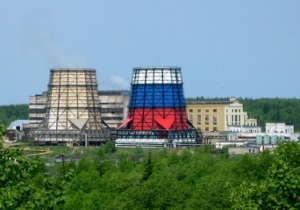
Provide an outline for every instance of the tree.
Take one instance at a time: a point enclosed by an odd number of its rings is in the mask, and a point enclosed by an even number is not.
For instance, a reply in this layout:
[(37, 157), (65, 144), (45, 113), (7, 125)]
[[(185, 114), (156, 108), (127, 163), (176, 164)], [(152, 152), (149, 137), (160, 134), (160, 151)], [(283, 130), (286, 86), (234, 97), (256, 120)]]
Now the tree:
[(253, 182), (248, 182), (246, 181), (241, 184), (240, 188), (236, 189), (231, 195), (231, 200), (233, 203), (232, 209), (271, 209), (300, 209), (300, 146), (298, 142), (293, 142), (291, 143), (286, 143), (280, 144), (278, 148), (274, 152), (274, 158), (271, 166), (267, 172), (267, 174), (264, 179), (260, 179)]
[(149, 149), (148, 154), (145, 164), (143, 174), (141, 180), (141, 181), (145, 181), (148, 180), (153, 171), (152, 156), (151, 152)]
[[(32, 180), (36, 174), (40, 166), (39, 162), (36, 160), (31, 160), (23, 155), (23, 150), (19, 148), (14, 149), (8, 148), (3, 148), (3, 143), (1, 140), (0, 145), (0, 209), (52, 209), (64, 202), (64, 195), (66, 184), (66, 179), (60, 181), (60, 182), (57, 186), (54, 180), (48, 177), (44, 177), (43, 182), (41, 187), (34, 184)], [(1, 139), (5, 133), (5, 127), (0, 123), (0, 137)], [(68, 173), (66, 178), (70, 177)]]
[(113, 153), (117, 151), (117, 149), (115, 145), (112, 141), (108, 141), (107, 143), (106, 141), (105, 148), (105, 153)]
[(7, 135), (6, 134), (6, 128), (5, 127), (1, 122), (0, 120), (0, 149), (3, 148), (3, 136)]

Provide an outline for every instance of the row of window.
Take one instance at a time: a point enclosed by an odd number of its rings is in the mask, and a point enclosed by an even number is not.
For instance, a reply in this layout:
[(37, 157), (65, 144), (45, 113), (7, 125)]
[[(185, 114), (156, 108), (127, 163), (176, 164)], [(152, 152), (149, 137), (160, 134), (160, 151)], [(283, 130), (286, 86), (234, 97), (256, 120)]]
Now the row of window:
[[(217, 131), (218, 130), (217, 127), (213, 127), (213, 131)], [(205, 127), (204, 131), (205, 129), (205, 131), (209, 131), (209, 127)], [(201, 129), (199, 126), (197, 129)]]
[[(189, 112), (193, 112), (194, 110), (193, 109), (189, 109)], [(197, 112), (201, 112), (201, 109), (197, 109)], [(209, 109), (205, 109), (205, 112), (209, 112)], [(213, 112), (217, 112), (217, 109), (213, 109)]]
[(43, 121), (44, 119), (44, 117), (30, 117), (29, 120), (32, 121)]
[(102, 117), (103, 120), (123, 120), (123, 118), (121, 117)]
[[(241, 121), (241, 117), (242, 119), (243, 115), (231, 115), (231, 119), (232, 123), (234, 121)], [(230, 115), (226, 115), (226, 120), (228, 123), (230, 116)], [(246, 116), (244, 116), (244, 121), (246, 118)]]
[(41, 109), (29, 109), (29, 113), (45, 113), (45, 109), (43, 108)]
[[(233, 109), (230, 111), (235, 112), (241, 112), (241, 109)], [(226, 109), (226, 112), (228, 112), (228, 109)]]
[(104, 113), (123, 113), (123, 108), (100, 108), (101, 112)]
[[(201, 121), (201, 115), (197, 115), (197, 120), (198, 122)], [(193, 119), (193, 115), (189, 115), (189, 121), (191, 121), (192, 123)], [(209, 115), (205, 115), (205, 121), (209, 121)], [(217, 121), (217, 115), (213, 115), (213, 121)]]
[[(197, 125), (201, 125), (201, 122), (197, 122)], [(205, 125), (209, 125), (209, 122), (205, 122)], [(213, 125), (217, 125), (217, 122), (213, 122)]]

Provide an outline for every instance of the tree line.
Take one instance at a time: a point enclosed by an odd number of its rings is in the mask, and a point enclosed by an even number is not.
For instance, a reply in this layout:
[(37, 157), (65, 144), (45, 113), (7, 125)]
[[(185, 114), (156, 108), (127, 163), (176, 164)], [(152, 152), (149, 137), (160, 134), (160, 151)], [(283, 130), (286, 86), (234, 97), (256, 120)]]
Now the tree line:
[(18, 119), (28, 119), (29, 117), (29, 105), (27, 104), (20, 104), (16, 105), (1, 105), (0, 108), (0, 120), (7, 128), (10, 124), (10, 123)]

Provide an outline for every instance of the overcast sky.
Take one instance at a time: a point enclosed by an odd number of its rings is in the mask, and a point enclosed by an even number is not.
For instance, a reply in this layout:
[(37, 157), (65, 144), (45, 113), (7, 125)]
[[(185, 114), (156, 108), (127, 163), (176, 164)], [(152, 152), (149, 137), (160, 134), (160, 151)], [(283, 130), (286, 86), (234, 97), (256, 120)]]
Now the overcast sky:
[(229, 96), (259, 98), (263, 97), (300, 98), (300, 1), (284, 0), (280, 1), (244, 0), (180, 0), (108, 0), (90, 0), (86, 1), (66, 0), (0, 0), (0, 91), (0, 105), (29, 103), (29, 95), (40, 94), (48, 89), (49, 72), (53, 68), (80, 68), (84, 67), (97, 69), (98, 90), (130, 90), (132, 68), (142, 66), (177, 66), (182, 68), (185, 97), (231, 97)]

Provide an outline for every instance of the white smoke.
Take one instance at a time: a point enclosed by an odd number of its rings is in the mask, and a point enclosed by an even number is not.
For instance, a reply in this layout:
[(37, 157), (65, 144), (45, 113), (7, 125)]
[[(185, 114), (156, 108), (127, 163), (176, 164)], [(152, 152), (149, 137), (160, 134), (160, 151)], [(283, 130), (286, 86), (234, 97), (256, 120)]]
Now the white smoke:
[(51, 64), (52, 68), (77, 68), (88, 67), (88, 64), (79, 50), (69, 49), (58, 42), (53, 31), (50, 27), (51, 27), (51, 23), (49, 23), (49, 19), (46, 14), (39, 11), (37, 11), (25, 17), (22, 23), (23, 32), (22, 47), (22, 51), (27, 58), (33, 52), (37, 52), (46, 61)]
[(130, 83), (128, 82), (124, 79), (118, 76), (110, 76), (107, 82), (111, 85), (121, 90), (129, 90), (130, 86)]

